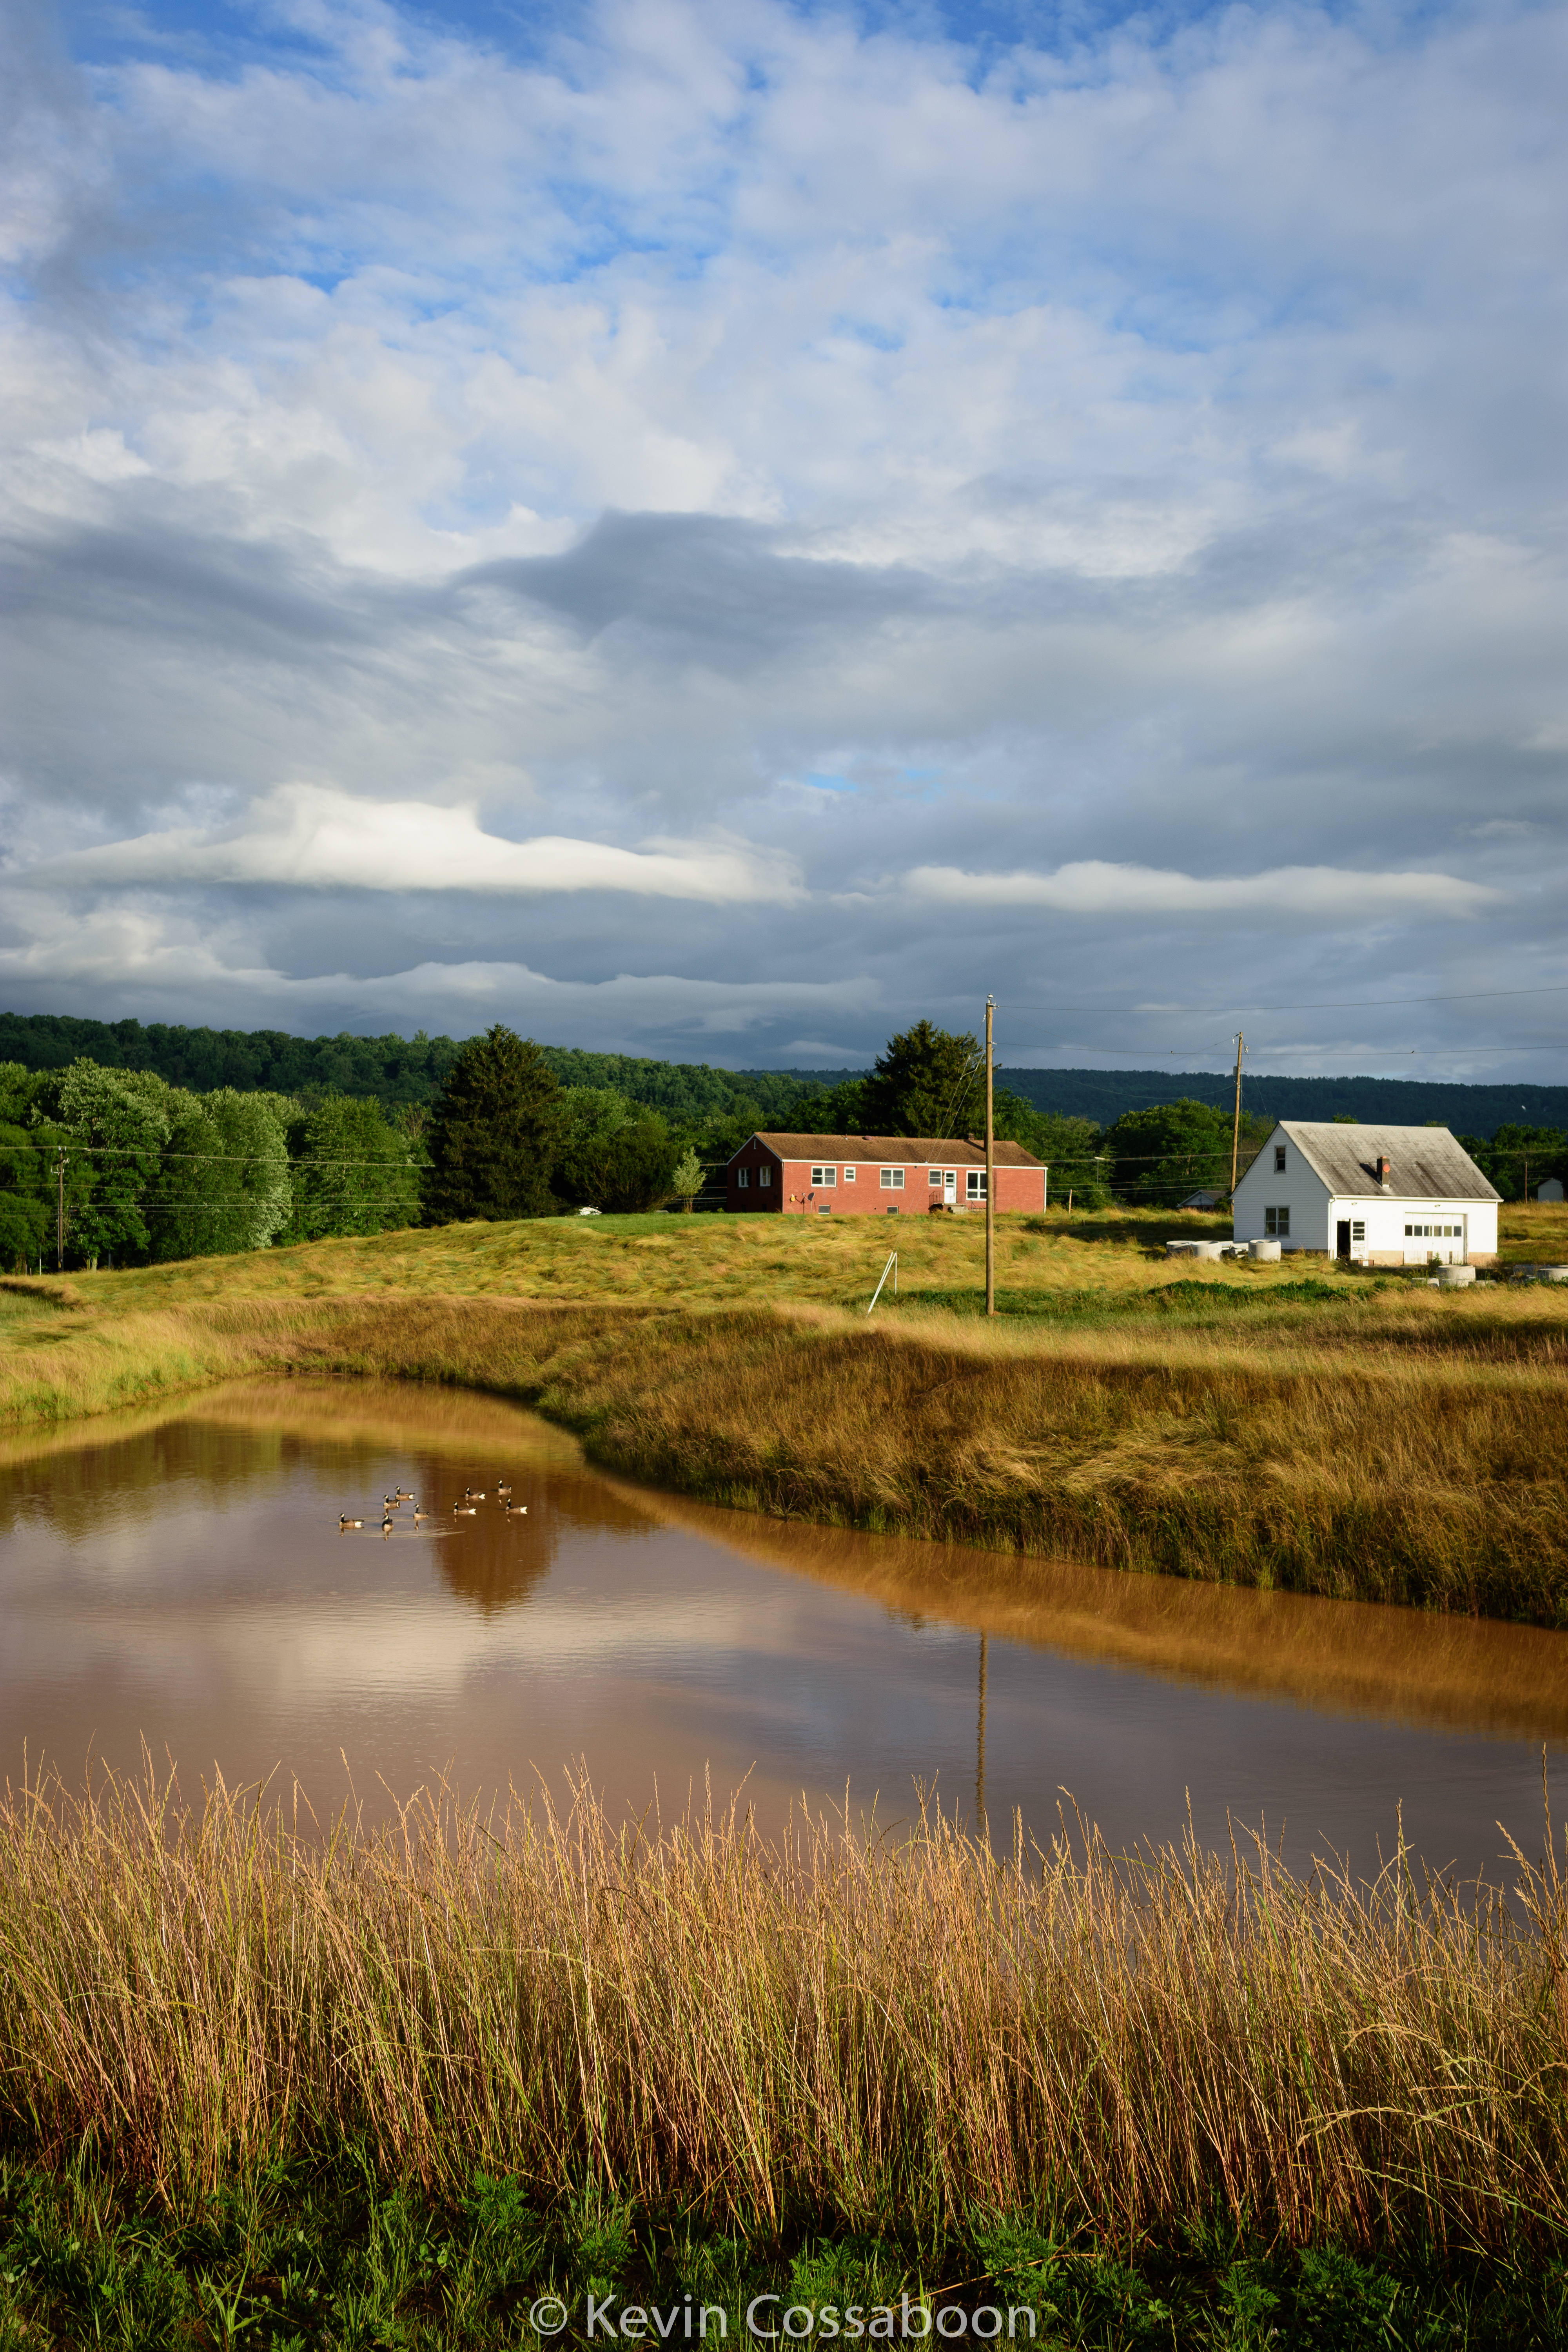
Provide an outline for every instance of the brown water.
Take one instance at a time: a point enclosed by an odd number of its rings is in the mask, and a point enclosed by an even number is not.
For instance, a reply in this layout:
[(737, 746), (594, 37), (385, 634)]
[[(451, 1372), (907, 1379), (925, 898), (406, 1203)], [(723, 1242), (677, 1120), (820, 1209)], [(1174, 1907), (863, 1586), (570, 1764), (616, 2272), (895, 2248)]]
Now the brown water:
[[(96, 1761), (135, 1769), (143, 1747), (176, 1761), (187, 1796), (217, 1769), (230, 1783), (295, 1775), (323, 1812), (353, 1788), (373, 1811), (442, 1771), (470, 1795), (551, 1782), (579, 1759), (607, 1801), (678, 1811), (706, 1780), (722, 1799), (740, 1784), (770, 1828), (802, 1794), (907, 1819), (923, 1783), (952, 1811), (1051, 1837), (1064, 1790), (1115, 1844), (1179, 1836), (1188, 1810), (1205, 1843), (1225, 1843), (1231, 1822), (1266, 1829), (1294, 1861), (1330, 1848), (1369, 1874), (1394, 1842), (1401, 1806), (1406, 1839), (1434, 1866), (1502, 1875), (1501, 1819), (1532, 1854), (1540, 1845), (1542, 1751), (1568, 1746), (1568, 1638), (1528, 1629), (1224, 1589), (773, 1522), (684, 1503), (597, 1475), (559, 1432), (500, 1402), (404, 1384), (297, 1382), (211, 1392), (174, 1413), (116, 1419), (0, 1458), (0, 1754), (13, 1778), (45, 1757), (73, 1781)], [(405, 1506), (384, 1538), (380, 1498), (401, 1485), (433, 1507), (417, 1527)], [(450, 1509), (467, 1486), (492, 1489), (470, 1518)], [(492, 1491), (500, 1477), (528, 1513), (507, 1517)], [(339, 1533), (342, 1510), (366, 1517), (363, 1530)]]

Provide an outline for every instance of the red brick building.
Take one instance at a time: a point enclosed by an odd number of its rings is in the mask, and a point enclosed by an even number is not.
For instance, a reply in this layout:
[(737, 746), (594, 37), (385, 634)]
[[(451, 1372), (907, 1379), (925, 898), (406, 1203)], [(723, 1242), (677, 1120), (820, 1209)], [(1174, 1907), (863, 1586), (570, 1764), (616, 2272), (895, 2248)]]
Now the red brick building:
[[(731, 1212), (785, 1213), (922, 1213), (945, 1208), (983, 1210), (985, 1204), (984, 1150), (973, 1140), (755, 1132), (727, 1164), (727, 1207)], [(997, 1213), (1042, 1212), (1046, 1204), (1047, 1167), (1013, 1142), (996, 1142), (994, 1149)]]

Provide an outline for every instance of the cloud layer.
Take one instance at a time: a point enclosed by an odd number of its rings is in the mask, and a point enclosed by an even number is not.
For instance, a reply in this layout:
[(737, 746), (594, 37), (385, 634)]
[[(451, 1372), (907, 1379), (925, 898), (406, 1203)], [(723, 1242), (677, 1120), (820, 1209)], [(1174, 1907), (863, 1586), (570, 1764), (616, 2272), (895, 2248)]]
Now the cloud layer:
[(123, 14), (61, 27), (25, 4), (12, 35), (0, 585), (7, 614), (0, 973), (17, 1009), (327, 1026), (514, 1019), (563, 1041), (682, 1053), (730, 1035), (745, 1060), (864, 1055), (920, 1012), (968, 1026), (993, 992), (1014, 1058), (1156, 1057), (1193, 1042), (1183, 1003), (1292, 1002), (1478, 995), (1337, 1033), (1282, 1015), (1257, 1042), (1261, 1065), (1563, 1074), (1548, 999), (1485, 1005), (1481, 992), (1563, 980), (1563, 392), (1564, 18), (1523, 5), (1371, 16), (1279, 4), (1018, 34), (912, 10), (864, 24), (757, 0), (608, 0), (519, 34), (353, 0), (180, 29)]
[(1492, 887), (1437, 873), (1371, 873), (1322, 866), (1294, 866), (1234, 878), (1215, 878), (1087, 860), (1049, 873), (981, 874), (936, 866), (915, 869), (907, 879), (918, 898), (957, 907), (1038, 907), (1083, 915), (1163, 915), (1300, 916), (1328, 929), (1403, 913), (1471, 917), (1500, 902), (1505, 894)]
[(301, 888), (523, 894), (599, 890), (720, 904), (790, 901), (801, 894), (789, 859), (728, 842), (670, 843), (638, 850), (554, 835), (513, 842), (482, 831), (472, 806), (374, 802), (319, 786), (294, 784), (281, 787), (248, 812), (242, 823), (213, 833), (176, 827), (57, 856), (25, 874), (33, 886), (57, 889), (198, 884), (268, 884)]

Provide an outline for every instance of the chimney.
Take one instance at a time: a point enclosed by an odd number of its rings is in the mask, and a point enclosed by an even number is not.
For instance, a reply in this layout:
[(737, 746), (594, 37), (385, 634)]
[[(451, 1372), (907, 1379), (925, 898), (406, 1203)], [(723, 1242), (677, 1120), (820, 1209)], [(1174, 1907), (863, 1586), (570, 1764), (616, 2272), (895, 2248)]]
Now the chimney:
[(1392, 1162), (1387, 1155), (1379, 1155), (1374, 1163), (1374, 1170), (1377, 1181), (1380, 1186), (1386, 1188), (1390, 1182), (1392, 1172)]

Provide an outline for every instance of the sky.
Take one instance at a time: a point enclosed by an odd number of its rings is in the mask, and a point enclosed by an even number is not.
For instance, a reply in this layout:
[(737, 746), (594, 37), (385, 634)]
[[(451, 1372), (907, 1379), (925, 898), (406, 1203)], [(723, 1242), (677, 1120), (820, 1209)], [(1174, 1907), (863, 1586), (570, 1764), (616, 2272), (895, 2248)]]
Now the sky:
[(1241, 1027), (1257, 1070), (1564, 1081), (1568, 681), (1564, 543), (1568, 13), (1542, 5), (880, 6), (866, 11), (730, 0), (406, 9), (382, 0), (12, 4), (5, 19), (0, 1001), (13, 1010), (247, 1027), (468, 1034), (500, 1020), (546, 1042), (744, 1066), (860, 1064), (915, 1017), (974, 1030), (992, 994), (1004, 1063), (1224, 1067)]

